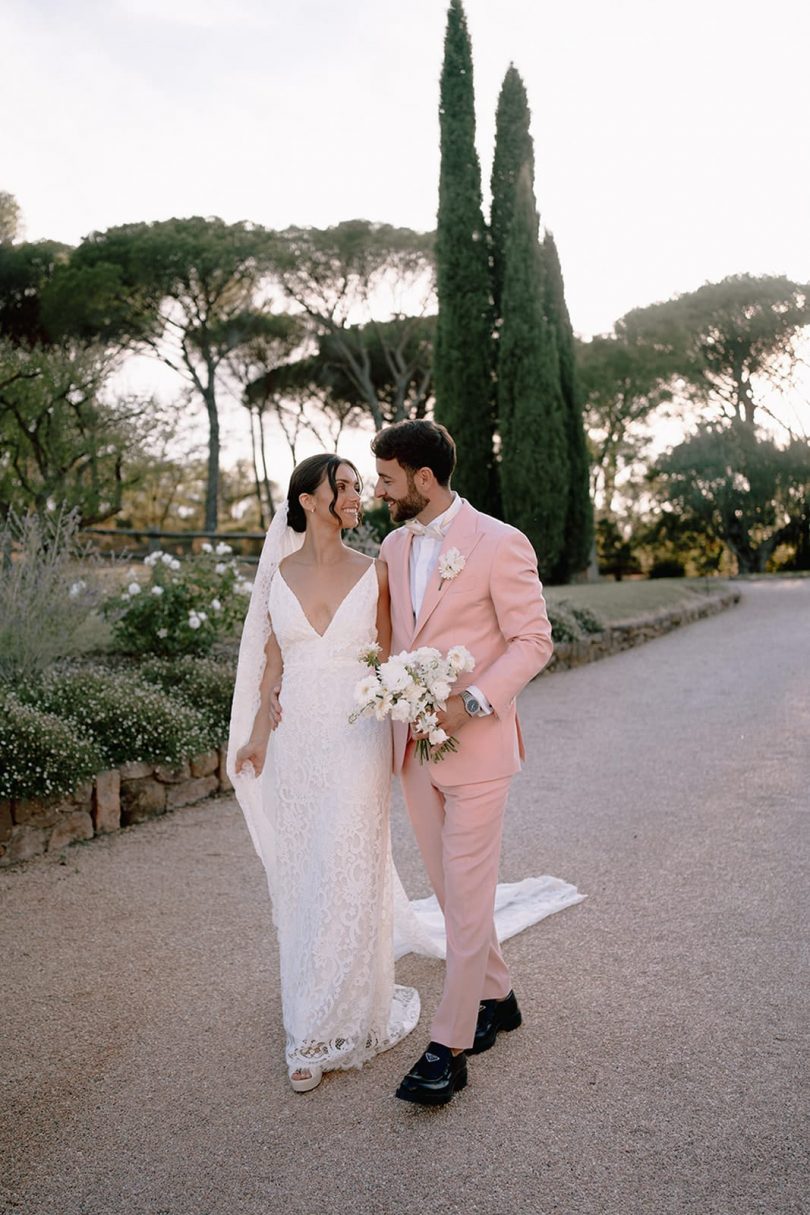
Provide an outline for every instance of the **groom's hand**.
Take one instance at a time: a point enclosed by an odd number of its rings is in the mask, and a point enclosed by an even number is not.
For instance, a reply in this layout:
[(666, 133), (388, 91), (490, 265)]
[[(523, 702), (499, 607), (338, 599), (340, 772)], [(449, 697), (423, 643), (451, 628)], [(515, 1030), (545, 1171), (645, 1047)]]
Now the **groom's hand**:
[(281, 684), (277, 684), (271, 690), (268, 705), (268, 710), (271, 722), (271, 729), (275, 729), (280, 724), (282, 717), (282, 713), (280, 701)]
[(439, 726), (451, 737), (457, 735), (459, 731), (468, 723), (470, 719), (461, 696), (453, 693), (448, 699), (445, 710), (437, 712)]

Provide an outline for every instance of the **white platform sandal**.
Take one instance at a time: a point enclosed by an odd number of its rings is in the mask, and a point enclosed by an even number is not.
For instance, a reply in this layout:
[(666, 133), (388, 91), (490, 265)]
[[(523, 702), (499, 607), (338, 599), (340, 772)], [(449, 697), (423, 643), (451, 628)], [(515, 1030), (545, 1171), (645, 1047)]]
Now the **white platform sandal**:
[[(289, 1072), (290, 1083), (294, 1091), (301, 1093), (311, 1091), (319, 1085), (323, 1076), (323, 1067), (311, 1065), (292, 1067)], [(297, 1074), (302, 1078), (294, 1078)]]

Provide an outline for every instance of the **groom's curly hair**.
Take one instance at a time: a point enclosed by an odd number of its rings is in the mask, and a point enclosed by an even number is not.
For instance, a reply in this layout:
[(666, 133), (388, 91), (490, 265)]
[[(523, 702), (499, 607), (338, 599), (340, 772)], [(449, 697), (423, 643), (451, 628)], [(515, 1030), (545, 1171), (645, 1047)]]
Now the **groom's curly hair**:
[(430, 468), (440, 485), (447, 486), (456, 464), (456, 449), (454, 441), (444, 426), (425, 419), (417, 419), (398, 422), (378, 432), (371, 444), (372, 452), (382, 460), (397, 460), (402, 467), (413, 473), (421, 468)]

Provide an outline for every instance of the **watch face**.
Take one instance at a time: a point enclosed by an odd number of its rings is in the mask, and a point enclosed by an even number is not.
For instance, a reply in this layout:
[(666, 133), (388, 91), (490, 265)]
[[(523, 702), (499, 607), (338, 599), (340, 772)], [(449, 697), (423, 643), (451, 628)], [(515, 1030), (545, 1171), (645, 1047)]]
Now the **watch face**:
[(477, 715), (480, 710), (480, 704), (472, 695), (468, 694), (463, 698), (467, 712), (471, 715)]

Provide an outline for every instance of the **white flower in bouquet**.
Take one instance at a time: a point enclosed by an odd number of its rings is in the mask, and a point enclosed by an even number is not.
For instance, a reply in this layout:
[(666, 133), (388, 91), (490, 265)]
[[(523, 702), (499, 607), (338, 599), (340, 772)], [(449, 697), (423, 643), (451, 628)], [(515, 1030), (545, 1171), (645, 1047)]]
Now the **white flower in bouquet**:
[(354, 691), (354, 698), (357, 704), (368, 708), (371, 701), (376, 701), (380, 686), (379, 681), (376, 675), (370, 674), (358, 682)]
[(458, 645), (450, 648), (447, 655), (447, 661), (452, 670), (458, 673), (465, 672), (470, 672), (474, 669), (475, 661), (470, 652), (464, 646)]
[(365, 647), (358, 655), (359, 661), (368, 666), (378, 668), (380, 665), (379, 657), (381, 653), (381, 647), (378, 643), (374, 642)]
[(410, 702), (405, 698), (392, 702), (390, 713), (392, 720), (407, 723), (411, 721), (413, 713), (412, 706)]
[(412, 678), (400, 655), (390, 659), (379, 666), (379, 677), (385, 689), (391, 693), (403, 692), (412, 683)]
[(451, 693), (451, 687), (449, 683), (442, 679), (429, 680), (429, 688), (436, 702), (445, 704)]

